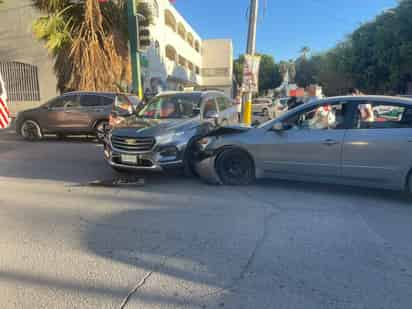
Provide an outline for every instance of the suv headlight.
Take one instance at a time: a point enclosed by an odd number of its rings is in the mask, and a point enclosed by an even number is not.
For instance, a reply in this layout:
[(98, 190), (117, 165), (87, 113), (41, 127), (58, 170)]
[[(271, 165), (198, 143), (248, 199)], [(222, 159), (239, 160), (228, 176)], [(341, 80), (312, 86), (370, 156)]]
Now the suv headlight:
[(156, 137), (156, 142), (161, 145), (170, 143), (174, 141), (177, 138), (183, 135), (184, 135), (185, 132), (175, 132), (177, 133), (173, 133), (159, 136)]

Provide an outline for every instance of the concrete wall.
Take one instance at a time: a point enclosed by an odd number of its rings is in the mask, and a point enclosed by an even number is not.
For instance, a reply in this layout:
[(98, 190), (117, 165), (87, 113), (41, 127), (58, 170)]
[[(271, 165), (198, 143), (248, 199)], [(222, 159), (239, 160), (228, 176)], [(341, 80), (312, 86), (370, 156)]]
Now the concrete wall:
[(57, 95), (56, 85), (57, 81), (53, 69), (53, 62), (42, 43), (38, 41), (33, 37), (31, 27), (33, 22), (40, 14), (36, 9), (31, 6), (32, 0), (5, 0), (0, 7), (0, 61), (4, 62), (11, 61), (16, 61), (30, 64), (38, 67), (40, 92), (41, 102), (11, 102), (10, 107), (12, 112), (36, 106), (52, 97)]
[[(202, 71), (202, 86), (214, 86), (218, 85), (225, 86), (232, 86), (233, 66), (233, 50), (232, 41), (229, 39), (213, 39), (211, 40), (204, 40), (203, 43)], [(225, 70), (227, 74), (224, 77), (222, 74), (218, 74), (215, 76), (209, 76), (204, 73), (208, 70), (209, 71), (220, 71)]]

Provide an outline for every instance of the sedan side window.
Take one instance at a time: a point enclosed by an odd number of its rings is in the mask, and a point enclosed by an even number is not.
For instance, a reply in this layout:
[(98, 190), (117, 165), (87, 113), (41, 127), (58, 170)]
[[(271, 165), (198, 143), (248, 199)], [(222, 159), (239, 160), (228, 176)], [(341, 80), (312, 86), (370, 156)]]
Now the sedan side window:
[(411, 109), (401, 105), (392, 103), (365, 102), (358, 105), (356, 112), (356, 129), (379, 129), (402, 128), (408, 128), (412, 127), (412, 111)]
[(319, 130), (332, 129), (343, 129), (347, 110), (349, 110), (345, 104), (327, 104), (327, 103), (315, 107), (305, 111), (293, 116), (286, 121), (286, 125), (293, 129)]
[(218, 112), (216, 102), (213, 98), (209, 98), (204, 104), (204, 115), (206, 115), (215, 112), (213, 113), (217, 113)]

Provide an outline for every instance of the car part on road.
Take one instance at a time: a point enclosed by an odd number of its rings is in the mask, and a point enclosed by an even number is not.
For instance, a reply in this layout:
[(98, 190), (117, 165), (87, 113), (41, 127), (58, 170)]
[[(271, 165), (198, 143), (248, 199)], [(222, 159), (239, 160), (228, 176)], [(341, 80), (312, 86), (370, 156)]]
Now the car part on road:
[(223, 184), (228, 185), (246, 185), (251, 183), (255, 180), (254, 164), (252, 160), (248, 154), (244, 151), (239, 149), (227, 149), (218, 155), (216, 161), (216, 166), (217, 172)]
[(97, 138), (99, 141), (103, 141), (105, 138), (108, 131), (109, 126), (109, 122), (105, 120), (103, 121), (98, 122), (96, 126), (95, 127), (96, 134)]
[(145, 185), (145, 179), (141, 177), (135, 176), (124, 176), (124, 177), (102, 180), (97, 180), (89, 182), (85, 184), (81, 184), (76, 186), (81, 186), (102, 187), (140, 187)]
[(25, 120), (20, 127), (20, 133), (23, 138), (30, 141), (34, 141), (39, 140), (43, 137), (41, 128), (40, 127), (35, 121), (31, 120)]

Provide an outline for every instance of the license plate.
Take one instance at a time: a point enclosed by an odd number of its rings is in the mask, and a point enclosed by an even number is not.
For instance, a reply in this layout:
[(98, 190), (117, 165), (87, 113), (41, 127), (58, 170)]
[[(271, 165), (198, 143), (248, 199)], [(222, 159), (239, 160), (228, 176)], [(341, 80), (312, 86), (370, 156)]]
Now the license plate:
[(136, 164), (138, 163), (138, 159), (136, 155), (121, 155), (121, 160), (123, 163), (132, 164)]

